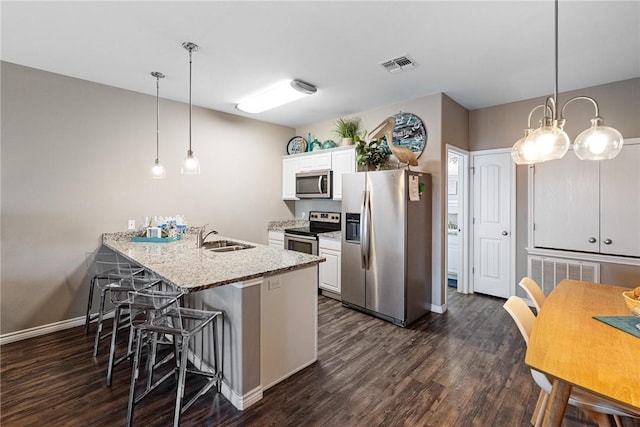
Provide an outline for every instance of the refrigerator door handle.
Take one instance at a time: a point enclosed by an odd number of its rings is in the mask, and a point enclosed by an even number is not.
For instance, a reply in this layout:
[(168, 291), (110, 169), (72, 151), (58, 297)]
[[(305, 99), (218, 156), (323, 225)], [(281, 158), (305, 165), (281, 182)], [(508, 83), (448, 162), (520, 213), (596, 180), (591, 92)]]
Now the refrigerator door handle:
[(370, 230), (369, 201), (369, 191), (363, 191), (363, 203), (361, 207), (360, 235), (361, 237), (361, 250), (362, 268), (369, 269), (369, 260), (370, 238), (369, 232)]

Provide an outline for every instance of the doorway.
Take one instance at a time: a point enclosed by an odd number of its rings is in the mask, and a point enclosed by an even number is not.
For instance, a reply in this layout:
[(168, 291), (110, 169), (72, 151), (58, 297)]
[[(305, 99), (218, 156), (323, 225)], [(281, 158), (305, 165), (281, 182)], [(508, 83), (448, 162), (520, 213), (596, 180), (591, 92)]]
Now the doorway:
[(446, 210), (447, 224), (446, 247), (447, 285), (462, 293), (469, 293), (470, 289), (468, 280), (469, 228), (468, 217), (469, 181), (468, 177), (469, 165), (469, 152), (447, 144), (447, 197)]

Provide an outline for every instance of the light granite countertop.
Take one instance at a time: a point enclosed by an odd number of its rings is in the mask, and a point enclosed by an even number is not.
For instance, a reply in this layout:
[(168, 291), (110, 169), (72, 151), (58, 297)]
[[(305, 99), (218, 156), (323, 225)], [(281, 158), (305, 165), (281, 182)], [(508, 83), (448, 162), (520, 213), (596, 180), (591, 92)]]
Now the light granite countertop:
[(103, 244), (107, 247), (158, 275), (162, 279), (188, 292), (196, 291), (261, 277), (267, 275), (273, 275), (314, 265), (325, 261), (325, 258), (307, 254), (216, 235), (208, 237), (207, 241), (230, 240), (255, 246), (249, 249), (220, 253), (216, 253), (206, 249), (196, 247), (196, 235), (192, 233), (185, 234), (182, 240), (166, 243), (130, 242), (131, 232), (103, 233)]
[(267, 224), (267, 231), (283, 231), (288, 228), (292, 228), (307, 227), (309, 226), (309, 220), (298, 220), (295, 219), (291, 220), (283, 220), (269, 221)]
[[(309, 220), (281, 220), (279, 221), (269, 221), (267, 225), (267, 231), (283, 231), (288, 228), (309, 227)], [(335, 239), (341, 239), (341, 231), (336, 231), (332, 232), (319, 233), (319, 237)]]

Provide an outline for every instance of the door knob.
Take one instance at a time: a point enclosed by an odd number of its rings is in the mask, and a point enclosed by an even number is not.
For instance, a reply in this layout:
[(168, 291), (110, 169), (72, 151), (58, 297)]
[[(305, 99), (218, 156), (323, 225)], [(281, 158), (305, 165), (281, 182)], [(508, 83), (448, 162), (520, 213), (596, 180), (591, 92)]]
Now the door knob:
[(509, 234), (508, 231), (504, 230), (503, 230), (501, 234), (504, 236), (507, 236)]
[(612, 240), (610, 239), (605, 239), (604, 242), (607, 246), (608, 245), (612, 244)]
[(588, 239), (589, 243), (594, 243), (596, 242), (596, 238), (592, 237)]

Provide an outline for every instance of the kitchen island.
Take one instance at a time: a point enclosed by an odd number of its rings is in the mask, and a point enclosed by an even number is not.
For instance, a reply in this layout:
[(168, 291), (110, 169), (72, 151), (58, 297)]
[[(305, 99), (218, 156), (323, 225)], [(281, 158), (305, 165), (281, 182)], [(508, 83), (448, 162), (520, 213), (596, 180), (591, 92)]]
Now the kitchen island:
[(222, 392), (236, 408), (243, 409), (260, 400), (264, 390), (316, 361), (317, 357), (317, 307), (318, 265), (325, 258), (215, 235), (208, 241), (229, 240), (252, 246), (248, 249), (226, 252), (216, 252), (196, 246), (196, 233), (188, 233), (180, 240), (169, 243), (130, 242), (131, 232), (103, 234), (103, 245), (146, 269), (187, 294), (184, 298), (184, 305), (195, 308), (224, 310), (225, 315), (224, 328), (223, 383)]

